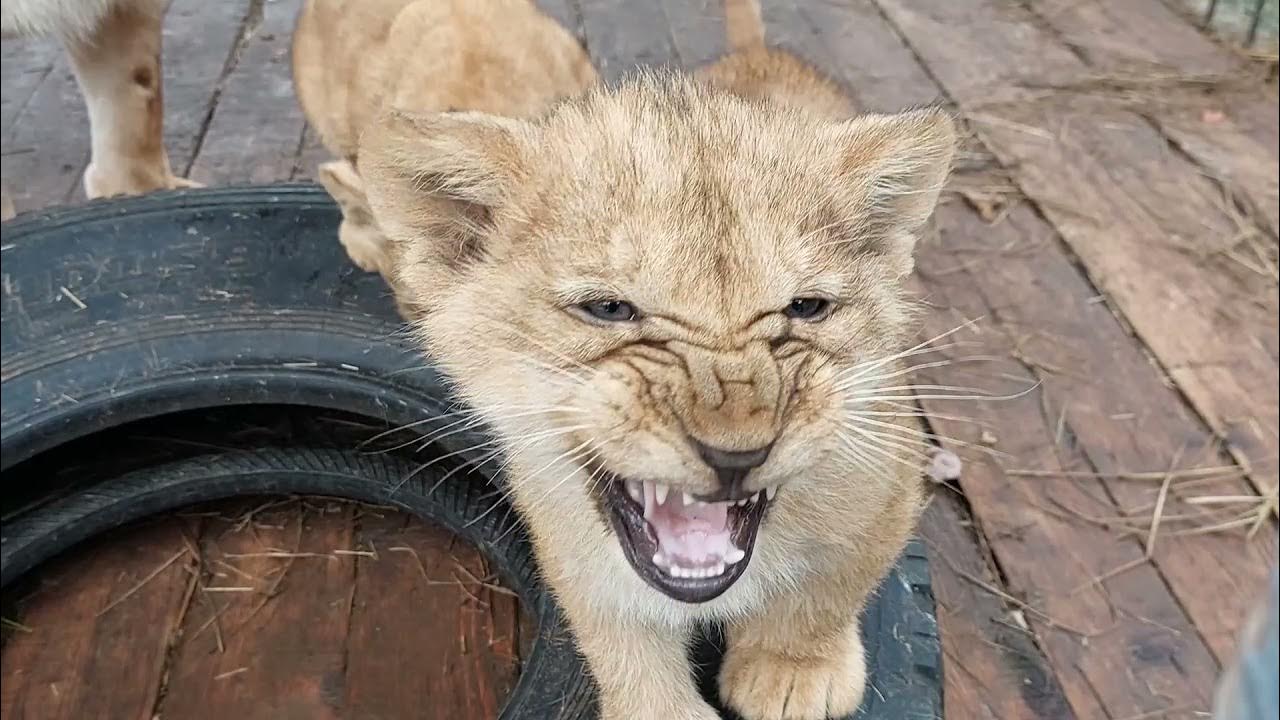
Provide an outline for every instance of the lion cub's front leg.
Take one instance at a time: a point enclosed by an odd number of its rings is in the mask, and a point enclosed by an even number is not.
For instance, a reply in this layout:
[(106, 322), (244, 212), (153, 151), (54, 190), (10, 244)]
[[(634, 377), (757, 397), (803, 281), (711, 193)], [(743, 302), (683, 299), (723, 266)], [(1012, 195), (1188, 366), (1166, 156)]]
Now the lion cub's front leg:
[(719, 678), (721, 699), (747, 720), (819, 720), (848, 716), (860, 705), (865, 687), (866, 663), (859, 631), (858, 608), (839, 608), (835, 594), (828, 590), (830, 597), (798, 596), (779, 599), (768, 611), (729, 626), (727, 649)]
[(566, 611), (580, 648), (599, 687), (602, 720), (718, 720), (719, 716), (700, 696), (694, 682), (686, 655), (689, 632), (612, 615), (606, 616), (570, 600), (566, 605)]
[(84, 174), (84, 191), (89, 199), (125, 194), (137, 194), (166, 189), (200, 187), (198, 183), (174, 175), (164, 146), (161, 48), (163, 17), (169, 0), (132, 0), (113, 4), (111, 9), (89, 36), (68, 38), (67, 48), (76, 78), (84, 96), (89, 117), (92, 149), (90, 163)]

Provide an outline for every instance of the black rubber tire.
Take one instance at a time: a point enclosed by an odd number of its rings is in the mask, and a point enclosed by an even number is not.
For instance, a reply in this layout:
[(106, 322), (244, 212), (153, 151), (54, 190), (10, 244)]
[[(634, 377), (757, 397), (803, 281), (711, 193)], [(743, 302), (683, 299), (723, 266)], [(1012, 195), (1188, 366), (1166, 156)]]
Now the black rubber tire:
[[(353, 267), (336, 239), (337, 209), (322, 190), (310, 184), (183, 191), (94, 203), (78, 208), (22, 216), (3, 225), (3, 313), (0, 318), (4, 402), (0, 412), (0, 471), (70, 440), (139, 419), (199, 408), (244, 404), (285, 404), (344, 410), (401, 426), (437, 415), (450, 403), (441, 380), (406, 336), (382, 278)], [(447, 439), (456, 449), (474, 444), (476, 438), (463, 434)]]
[[(145, 490), (179, 466), (162, 465), (104, 479), (58, 500), (39, 474), (13, 471), (71, 441), (135, 421), (191, 410), (239, 405), (291, 405), (351, 412), (393, 427), (437, 420), (452, 404), (442, 379), (407, 338), (381, 278), (352, 267), (336, 239), (337, 210), (319, 187), (285, 186), (184, 191), (95, 203), (73, 209), (24, 216), (3, 225), (4, 294), (0, 328), (4, 401), (0, 413), (0, 484), (6, 501), (3, 534), (4, 584), (67, 544), (109, 526), (86, 522), (85, 529), (47, 511)], [(858, 718), (939, 717), (941, 712), (940, 658), (926, 563), (913, 545), (869, 607), (863, 628), (870, 661), (868, 694)], [(385, 485), (388, 469), (371, 469), (352, 458), (345, 468), (369, 471), (362, 484), (314, 486), (295, 474), (299, 486), (278, 485), (276, 492), (317, 493), (363, 499)], [(115, 517), (115, 522), (200, 499), (189, 490), (167, 494), (161, 488), (145, 502)], [(479, 434), (459, 433), (437, 443), (461, 462), (478, 459)], [(569, 705), (522, 710), (522, 717), (590, 717), (575, 700)], [(580, 661), (551, 670), (556, 687), (577, 687), (585, 676)], [(697, 651), (714, 660), (714, 647)], [(263, 492), (247, 484), (239, 492)], [(543, 673), (530, 664), (525, 673)]]
[(439, 482), (447, 468), (414, 473), (416, 466), (395, 456), (320, 448), (282, 447), (199, 456), (106, 479), (86, 489), (37, 508), (4, 524), (0, 546), (0, 585), (6, 586), (35, 566), (85, 540), (130, 522), (202, 502), (254, 495), (324, 495), (395, 507), (441, 526), (475, 545), (498, 572), (504, 585), (517, 593), (523, 607), (535, 621), (536, 635), (517, 682), (507, 700), (501, 718), (541, 720), (578, 720), (594, 713), (594, 689), (578, 655), (571, 635), (553, 599), (538, 579), (531, 546), (499, 501), (496, 510), (493, 487), (479, 482)]

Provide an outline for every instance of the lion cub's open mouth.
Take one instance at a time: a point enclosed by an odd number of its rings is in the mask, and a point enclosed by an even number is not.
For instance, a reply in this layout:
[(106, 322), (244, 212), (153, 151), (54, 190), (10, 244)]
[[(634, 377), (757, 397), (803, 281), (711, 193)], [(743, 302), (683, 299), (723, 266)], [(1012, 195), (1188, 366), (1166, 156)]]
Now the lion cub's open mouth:
[(656, 589), (677, 600), (692, 603), (706, 602), (725, 592), (741, 575), (750, 560), (760, 523), (772, 499), (772, 494), (762, 490), (747, 498), (718, 502), (704, 502), (685, 493), (670, 490), (668, 486), (628, 480), (614, 476), (607, 486), (604, 500), (624, 553), (641, 578)]

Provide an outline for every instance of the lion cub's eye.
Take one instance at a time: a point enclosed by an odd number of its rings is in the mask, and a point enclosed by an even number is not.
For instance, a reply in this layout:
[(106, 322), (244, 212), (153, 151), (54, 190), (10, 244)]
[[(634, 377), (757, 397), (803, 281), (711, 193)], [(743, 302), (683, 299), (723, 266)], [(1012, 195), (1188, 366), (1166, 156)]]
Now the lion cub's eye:
[(581, 310), (595, 319), (611, 322), (621, 322), (635, 320), (638, 315), (635, 309), (631, 304), (621, 300), (611, 299), (586, 302), (579, 305)]
[(816, 321), (824, 319), (831, 312), (831, 302), (822, 298), (795, 298), (790, 303), (784, 312), (790, 318), (809, 321)]

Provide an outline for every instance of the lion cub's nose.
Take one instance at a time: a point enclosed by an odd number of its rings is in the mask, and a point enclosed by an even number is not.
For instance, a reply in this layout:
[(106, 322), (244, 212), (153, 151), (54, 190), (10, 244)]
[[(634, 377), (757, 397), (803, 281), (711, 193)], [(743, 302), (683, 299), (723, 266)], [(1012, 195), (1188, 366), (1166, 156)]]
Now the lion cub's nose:
[(690, 442), (704, 462), (715, 472), (721, 487), (714, 497), (703, 499), (710, 500), (737, 500), (745, 495), (744, 486), (747, 475), (753, 469), (763, 464), (767, 459), (773, 446), (772, 442), (760, 448), (744, 451), (725, 450), (707, 445), (691, 437)]

